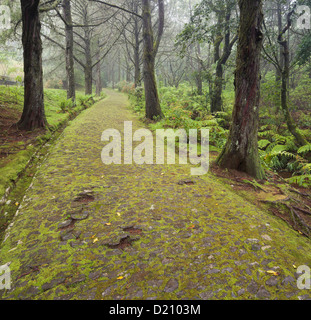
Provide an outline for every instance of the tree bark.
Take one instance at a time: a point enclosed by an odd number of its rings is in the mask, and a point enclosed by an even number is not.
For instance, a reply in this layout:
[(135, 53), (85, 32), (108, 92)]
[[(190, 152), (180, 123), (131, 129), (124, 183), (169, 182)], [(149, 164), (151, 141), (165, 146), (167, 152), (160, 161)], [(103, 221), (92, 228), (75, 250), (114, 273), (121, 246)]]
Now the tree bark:
[[(135, 39), (134, 56), (135, 74), (135, 88), (141, 86), (141, 79), (140, 60), (140, 48), (139, 29), (139, 22), (137, 17), (135, 17), (135, 22), (134, 33)], [(138, 11), (137, 8), (136, 6), (136, 11)]]
[(75, 86), (74, 63), (74, 59), (73, 48), (74, 44), (73, 35), (73, 29), (72, 22), (71, 7), (70, 0), (63, 0), (63, 9), (64, 19), (66, 22), (65, 27), (66, 45), (66, 49), (65, 53), (66, 57), (66, 70), (67, 92), (67, 99), (71, 99), (74, 103), (76, 99), (75, 90)]
[[(284, 67), (284, 58), (283, 49), (281, 45), (279, 48), (279, 51), (278, 56), (279, 60), (280, 68), (276, 68), (276, 81), (278, 84), (280, 80), (281, 82), (281, 74), (280, 67), (282, 71)], [(277, 5), (277, 10), (278, 28), (278, 34), (280, 35), (282, 32), (282, 7), (281, 0), (278, 0)]]
[(308, 143), (306, 139), (299, 133), (290, 113), (288, 106), (288, 92), (289, 92), (288, 88), (290, 69), (289, 54), (289, 47), (288, 40), (283, 39), (283, 35), (291, 28), (292, 22), (291, 17), (295, 10), (292, 10), (287, 16), (287, 25), (283, 29), (279, 35), (278, 41), (282, 49), (283, 55), (283, 65), (280, 66), (281, 71), (281, 105), (288, 129), (295, 138), (298, 145), (303, 146)]
[[(228, 4), (225, 14), (225, 19), (221, 18), (223, 13), (219, 12), (218, 24), (221, 25), (224, 19), (225, 21), (225, 36), (223, 37), (219, 28), (215, 43), (214, 61), (217, 65), (216, 66), (216, 71), (215, 78), (212, 89), (211, 94), (211, 113), (216, 113), (222, 111), (223, 105), (222, 93), (223, 89), (223, 80), (224, 66), (227, 62), (231, 54), (233, 45), (237, 42), (237, 35), (234, 36), (230, 43), (230, 38), (231, 32), (229, 22), (230, 24), (232, 5)], [(224, 38), (224, 47), (222, 55), (220, 57), (220, 45)]]
[[(195, 78), (197, 87), (198, 95), (203, 95), (203, 88), (202, 71), (202, 66), (200, 62), (199, 62), (197, 67), (197, 71), (196, 76)], [(201, 47), (199, 42), (198, 41), (196, 49), (197, 51), (197, 55), (201, 56)]]
[(84, 33), (84, 43), (85, 49), (84, 47), (85, 59), (84, 71), (85, 81), (85, 95), (91, 95), (92, 93), (92, 73), (93, 69), (92, 64), (91, 40), (90, 34), (89, 19), (88, 14), (89, 16), (88, 10), (88, 6), (86, 6), (83, 13)]
[[(98, 62), (96, 66), (96, 96), (100, 96), (101, 95), (102, 87), (101, 70), (101, 62)], [(98, 50), (96, 56), (97, 61), (101, 60), (100, 59), (100, 51), (99, 44), (100, 46), (100, 42), (98, 39)]]
[(261, 166), (258, 151), (258, 136), (260, 77), (259, 73), (260, 69), (260, 56), (263, 36), (261, 31), (261, 27), (263, 19), (262, 8), (262, 0), (239, 0), (239, 5), (241, 14), (240, 21), (239, 37), (235, 77), (235, 103), (233, 113), (233, 120), (227, 143), (217, 160), (218, 165), (223, 168), (239, 170), (259, 179), (265, 178), (264, 171)]
[(158, 94), (156, 79), (155, 74), (155, 60), (159, 45), (162, 36), (164, 25), (164, 4), (163, 0), (158, 0), (159, 6), (159, 25), (157, 41), (154, 44), (154, 39), (152, 25), (151, 15), (150, 0), (142, 0), (143, 18), (143, 28), (144, 50), (144, 78), (145, 90), (146, 118), (152, 120), (158, 119), (163, 117)]
[(22, 37), (24, 64), (24, 108), (21, 118), (17, 124), (20, 129), (30, 131), (39, 128), (44, 128), (47, 124), (44, 108), (43, 72), (42, 67), (42, 45), (40, 33), (41, 27), (39, 16), (39, 0), (21, 0), (22, 19), (23, 31)]

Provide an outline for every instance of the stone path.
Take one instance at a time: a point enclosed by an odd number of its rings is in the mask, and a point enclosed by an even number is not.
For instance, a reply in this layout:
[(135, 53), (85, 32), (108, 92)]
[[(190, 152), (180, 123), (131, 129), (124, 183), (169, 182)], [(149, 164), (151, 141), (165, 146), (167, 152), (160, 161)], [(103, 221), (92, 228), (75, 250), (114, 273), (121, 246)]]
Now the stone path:
[[(104, 144), (101, 140), (101, 133), (109, 127), (123, 131), (123, 121), (133, 121), (134, 130), (143, 126), (127, 108), (127, 97), (112, 91), (108, 91), (109, 97), (84, 112), (67, 127), (52, 149), (39, 169), (10, 227), (0, 248), (0, 266), (8, 263), (11, 271), (11, 290), (0, 290), (0, 299), (310, 299), (311, 290), (298, 290), (296, 282), (297, 276), (295, 266), (306, 265), (311, 266), (311, 248), (310, 241), (292, 230), (280, 220), (260, 210), (235, 194), (212, 175), (197, 177), (190, 176), (190, 165), (103, 165), (100, 155)], [(195, 184), (179, 183), (189, 179)]]

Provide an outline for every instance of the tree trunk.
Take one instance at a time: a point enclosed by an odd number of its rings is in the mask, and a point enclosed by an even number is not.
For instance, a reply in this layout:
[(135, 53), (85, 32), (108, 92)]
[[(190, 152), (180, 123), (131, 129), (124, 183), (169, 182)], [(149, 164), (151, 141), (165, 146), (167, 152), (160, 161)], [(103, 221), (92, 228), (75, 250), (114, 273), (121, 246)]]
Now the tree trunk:
[(142, 17), (143, 15), (143, 28), (144, 50), (144, 74), (145, 94), (146, 114), (146, 118), (152, 120), (158, 119), (163, 117), (163, 113), (162, 113), (159, 99), (156, 80), (155, 73), (155, 59), (159, 44), (161, 36), (162, 36), (161, 31), (163, 32), (164, 11), (164, 7), (163, 0), (159, 0), (159, 29), (158, 36), (156, 44), (154, 44), (153, 30), (152, 27), (151, 15), (150, 0), (142, 0), (143, 10)]
[[(202, 66), (200, 62), (199, 61), (197, 69), (196, 80), (198, 95), (203, 95), (203, 88), (202, 71)], [(197, 53), (200, 57), (201, 55), (201, 47), (199, 41), (197, 44)], [(178, 85), (177, 86), (178, 88)]]
[(139, 30), (138, 20), (139, 19), (135, 18), (135, 32), (134, 30), (135, 35), (135, 39), (134, 56), (135, 74), (135, 88), (141, 86), (141, 79), (140, 60), (140, 49)]
[(295, 125), (288, 108), (288, 87), (290, 70), (289, 53), (289, 46), (288, 37), (285, 41), (282, 36), (289, 30), (292, 24), (291, 17), (295, 10), (292, 10), (287, 16), (287, 24), (284, 28), (279, 35), (278, 40), (279, 43), (282, 48), (283, 56), (283, 68), (281, 74), (281, 105), (287, 125), (289, 131), (295, 138), (298, 145), (303, 146), (308, 143), (304, 137), (298, 132), (296, 125)]
[(87, 95), (91, 95), (92, 93), (92, 59), (91, 46), (90, 31), (90, 27), (88, 26), (89, 22), (88, 15), (88, 7), (86, 6), (83, 13), (83, 22), (85, 26), (84, 29), (84, 34), (85, 54), (85, 64), (84, 68), (85, 82), (85, 94)]
[(212, 89), (211, 96), (211, 113), (216, 113), (222, 111), (223, 104), (222, 100), (222, 96), (223, 76), (223, 69), (222, 62), (221, 64), (219, 60), (216, 67), (216, 73), (215, 78)]
[[(284, 58), (283, 49), (281, 45), (279, 48), (279, 51), (278, 55), (279, 60), (280, 68), (276, 68), (276, 81), (278, 84), (280, 80), (281, 82), (281, 73), (280, 69), (281, 67), (281, 71), (284, 67)], [(281, 0), (279, 0), (277, 3), (277, 10), (278, 28), (278, 34), (281, 34), (282, 32), (282, 7)]]
[(261, 27), (263, 19), (262, 8), (262, 0), (239, 0), (239, 5), (241, 14), (240, 18), (239, 41), (237, 53), (237, 64), (235, 76), (235, 103), (233, 113), (233, 120), (227, 143), (217, 160), (218, 165), (223, 168), (234, 169), (244, 172), (256, 178), (260, 179), (264, 178), (264, 171), (261, 166), (258, 151), (258, 136), (260, 77), (259, 75), (260, 67), (260, 57), (262, 42), (262, 37)]
[[(211, 113), (216, 113), (222, 111), (223, 105), (222, 93), (223, 89), (223, 80), (224, 66), (227, 62), (231, 54), (233, 46), (237, 40), (237, 35), (235, 35), (230, 43), (230, 39), (231, 33), (230, 28), (231, 10), (233, 9), (232, 4), (228, 4), (225, 14), (225, 19), (222, 18), (222, 12), (218, 13), (219, 17), (218, 22), (221, 27), (222, 22), (225, 20), (225, 28), (224, 32), (225, 34), (223, 39), (221, 32), (221, 30), (219, 26), (215, 44), (214, 62), (217, 63), (216, 68), (216, 72), (210, 98), (211, 98)], [(220, 45), (223, 40), (224, 39), (224, 47), (222, 55), (220, 57)]]
[(64, 20), (65, 20), (67, 24), (65, 25), (66, 45), (66, 49), (65, 56), (66, 54), (66, 59), (67, 93), (67, 99), (71, 99), (74, 103), (76, 99), (75, 90), (75, 84), (74, 65), (73, 44), (74, 44), (73, 35), (71, 8), (70, 0), (63, 0), (63, 6)]
[(84, 67), (85, 81), (85, 95), (91, 95), (92, 93), (92, 69), (91, 64), (87, 62), (85, 68)]
[[(97, 63), (96, 67), (96, 96), (100, 96), (101, 94), (102, 88), (101, 71), (101, 62), (100, 62)], [(99, 46), (100, 42), (98, 39), (98, 49), (96, 57), (98, 62), (99, 61), (100, 57), (100, 48)]]
[(24, 53), (24, 109), (20, 120), (17, 125), (21, 129), (29, 131), (39, 128), (44, 128), (47, 123), (45, 115), (44, 106), (43, 74), (42, 65), (42, 44), (40, 34), (41, 27), (38, 8), (40, 0), (21, 0), (22, 18), (23, 28), (22, 41)]

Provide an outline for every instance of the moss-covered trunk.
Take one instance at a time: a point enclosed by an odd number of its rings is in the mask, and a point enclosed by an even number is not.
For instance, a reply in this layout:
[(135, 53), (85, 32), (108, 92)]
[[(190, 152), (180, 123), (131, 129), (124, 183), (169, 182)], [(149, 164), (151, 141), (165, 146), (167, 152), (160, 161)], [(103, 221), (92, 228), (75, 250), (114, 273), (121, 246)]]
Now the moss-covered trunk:
[(144, 64), (144, 74), (145, 94), (146, 114), (146, 118), (152, 120), (162, 118), (163, 114), (161, 108), (158, 93), (156, 80), (155, 73), (155, 59), (161, 37), (163, 32), (164, 14), (164, 6), (163, 1), (159, 1), (159, 18), (159, 29), (157, 41), (158, 42), (154, 43), (154, 39), (152, 26), (151, 13), (150, 0), (142, 0), (143, 8), (143, 29), (144, 51), (144, 58), (143, 56)]
[(219, 61), (216, 68), (216, 73), (214, 81), (212, 88), (211, 97), (211, 113), (216, 113), (222, 111), (223, 104), (222, 97), (223, 77), (223, 70), (222, 63)]
[(22, 18), (23, 28), (22, 41), (24, 53), (24, 109), (20, 120), (17, 125), (21, 129), (29, 131), (37, 128), (41, 128), (45, 127), (47, 123), (45, 115), (44, 104), (43, 78), (42, 61), (42, 44), (40, 34), (41, 26), (39, 16), (39, 0), (25, 1), (27, 0), (21, 0)]
[[(233, 10), (233, 6), (234, 2), (229, 2), (226, 7), (226, 11), (218, 11), (218, 33), (214, 45), (214, 61), (217, 65), (216, 66), (216, 72), (215, 77), (210, 96), (211, 98), (211, 112), (216, 113), (222, 111), (223, 105), (222, 93), (223, 89), (223, 80), (224, 68), (231, 54), (233, 46), (237, 40), (237, 35), (234, 36), (230, 42), (231, 32), (230, 27), (231, 11)], [(224, 46), (223, 51), (221, 56), (220, 54), (220, 44), (224, 41)], [(222, 35), (222, 29), (223, 21), (225, 21), (224, 34), (224, 38)]]
[(283, 37), (286, 32), (288, 32), (292, 24), (291, 16), (293, 15), (294, 11), (293, 9), (287, 16), (287, 24), (280, 34), (279, 33), (278, 41), (282, 50), (283, 56), (282, 62), (280, 62), (281, 76), (281, 106), (285, 119), (288, 129), (293, 136), (294, 136), (296, 141), (298, 145), (303, 146), (308, 143), (304, 137), (299, 133), (290, 113), (288, 106), (288, 87), (290, 71), (289, 53), (289, 44), (287, 39), (286, 41)]
[(235, 103), (233, 113), (233, 120), (228, 139), (225, 147), (217, 160), (218, 165), (223, 168), (234, 169), (245, 172), (254, 177), (260, 179), (264, 178), (264, 171), (261, 166), (258, 151), (258, 131), (260, 79), (260, 57), (262, 42), (262, 36), (261, 27), (263, 19), (262, 8), (262, 0), (239, 0), (239, 4), (241, 15), (240, 22), (236, 72), (235, 77)]
[(88, 7), (86, 6), (83, 12), (83, 22), (85, 26), (84, 27), (84, 43), (85, 49), (84, 47), (85, 61), (84, 71), (85, 83), (85, 94), (87, 95), (91, 95), (92, 93), (92, 74), (93, 70), (92, 61), (91, 38), (91, 30), (89, 26), (89, 16)]
[(64, 19), (66, 22), (65, 28), (66, 46), (66, 70), (67, 92), (67, 99), (71, 99), (72, 101), (76, 101), (75, 88), (74, 62), (73, 48), (74, 44), (73, 35), (73, 29), (72, 22), (71, 7), (70, 0), (63, 0), (63, 7)]

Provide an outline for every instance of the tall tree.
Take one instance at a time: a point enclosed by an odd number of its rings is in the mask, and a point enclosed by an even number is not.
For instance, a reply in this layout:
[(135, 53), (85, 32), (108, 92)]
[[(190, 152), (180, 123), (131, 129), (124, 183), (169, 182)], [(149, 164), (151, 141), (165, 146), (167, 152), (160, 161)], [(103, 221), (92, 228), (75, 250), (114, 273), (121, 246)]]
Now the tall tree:
[(44, 106), (43, 76), (42, 63), (42, 44), (40, 35), (41, 25), (39, 17), (39, 4), (40, 0), (21, 0), (22, 20), (22, 26), (23, 30), (22, 37), (24, 64), (24, 109), (20, 120), (17, 125), (21, 129), (30, 131), (36, 128), (44, 128), (47, 123), (45, 115)]
[(264, 171), (261, 166), (258, 151), (258, 132), (259, 110), (260, 57), (263, 37), (261, 29), (263, 19), (262, 6), (262, 0), (239, 0), (240, 14), (240, 20), (235, 79), (235, 103), (233, 113), (233, 118), (228, 140), (222, 152), (218, 157), (217, 162), (220, 167), (225, 168), (234, 169), (245, 172), (254, 177), (260, 179), (264, 178)]
[[(237, 40), (237, 36), (236, 32), (231, 40), (231, 30), (230, 21), (232, 18), (232, 11), (235, 5), (235, 1), (230, 0), (230, 1), (225, 2), (224, 7), (222, 10), (215, 8), (213, 9), (217, 16), (218, 22), (216, 28), (216, 34), (214, 42), (214, 63), (216, 63), (216, 67), (215, 78), (211, 94), (211, 112), (214, 113), (222, 111), (223, 106), (222, 91), (223, 87), (223, 83), (224, 67), (228, 60), (231, 54), (232, 49)], [(222, 54), (220, 54), (220, 46), (224, 41), (224, 46)]]
[(67, 86), (67, 99), (71, 99), (74, 102), (76, 98), (75, 93), (75, 87), (74, 64), (74, 50), (73, 27), (71, 11), (71, 7), (70, 0), (63, 0), (63, 10), (65, 25), (66, 49), (65, 53), (66, 57), (66, 64)]
[(152, 24), (151, 11), (150, 0), (142, 0), (142, 7), (143, 29), (144, 51), (144, 74), (145, 94), (146, 114), (146, 118), (152, 120), (162, 118), (163, 114), (161, 108), (158, 93), (156, 80), (155, 73), (155, 61), (158, 50), (163, 33), (164, 29), (164, 0), (158, 0), (158, 13), (159, 17), (158, 26), (158, 31), (156, 41), (154, 41), (154, 36)]
[(303, 146), (307, 144), (307, 141), (299, 131), (293, 119), (288, 106), (289, 94), (289, 79), (291, 71), (296, 65), (297, 61), (295, 59), (291, 64), (290, 57), (289, 32), (293, 24), (293, 16), (297, 6), (295, 4), (292, 9), (288, 9), (289, 11), (286, 16), (286, 23), (284, 27), (282, 27), (282, 20), (280, 17), (280, 10), (281, 5), (279, 1), (277, 2), (278, 24), (278, 34), (276, 38), (277, 46), (273, 46), (273, 40), (265, 22), (264, 25), (269, 46), (263, 46), (264, 57), (276, 67), (276, 81), (280, 83), (280, 100), (283, 113), (289, 132), (294, 136), (297, 144)]
[(221, 111), (223, 107), (222, 94), (224, 79), (224, 68), (232, 52), (233, 47), (237, 40), (237, 36), (235, 24), (236, 20), (232, 13), (236, 5), (236, 0), (202, 0), (200, 4), (195, 9), (189, 23), (185, 25), (184, 29), (178, 37), (178, 44), (181, 45), (184, 51), (186, 45), (189, 41), (193, 42), (197, 41), (202, 42), (209, 42), (213, 44), (214, 57), (213, 60), (215, 67), (214, 71), (210, 70), (212, 66), (207, 66), (198, 53), (197, 57), (200, 62), (201, 67), (209, 75), (210, 89), (210, 94), (211, 112), (214, 113)]

